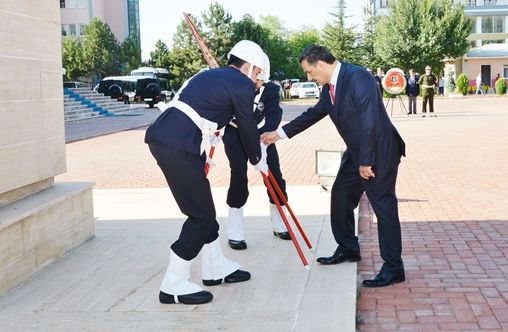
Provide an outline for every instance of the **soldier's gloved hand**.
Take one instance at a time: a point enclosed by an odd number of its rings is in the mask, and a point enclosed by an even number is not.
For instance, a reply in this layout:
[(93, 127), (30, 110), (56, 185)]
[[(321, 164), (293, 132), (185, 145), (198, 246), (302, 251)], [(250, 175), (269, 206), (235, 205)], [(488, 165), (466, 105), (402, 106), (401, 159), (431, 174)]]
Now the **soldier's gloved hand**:
[(265, 143), (260, 143), (261, 151), (261, 158), (259, 162), (255, 165), (256, 169), (263, 173), (264, 175), (268, 175), (268, 171), (267, 158), (267, 145), (263, 144)]

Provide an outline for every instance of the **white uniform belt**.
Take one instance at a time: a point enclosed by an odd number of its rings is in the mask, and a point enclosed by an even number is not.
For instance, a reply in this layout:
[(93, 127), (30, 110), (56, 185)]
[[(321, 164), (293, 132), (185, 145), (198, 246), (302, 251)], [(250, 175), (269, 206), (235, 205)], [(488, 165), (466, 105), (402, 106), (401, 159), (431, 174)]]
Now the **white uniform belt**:
[(184, 102), (177, 100), (173, 100), (167, 104), (167, 107), (175, 107), (181, 111), (190, 118), (197, 127), (201, 130), (202, 134), (202, 140), (200, 150), (202, 154), (205, 150), (205, 146), (214, 132), (218, 130), (218, 124), (202, 117), (190, 106)]

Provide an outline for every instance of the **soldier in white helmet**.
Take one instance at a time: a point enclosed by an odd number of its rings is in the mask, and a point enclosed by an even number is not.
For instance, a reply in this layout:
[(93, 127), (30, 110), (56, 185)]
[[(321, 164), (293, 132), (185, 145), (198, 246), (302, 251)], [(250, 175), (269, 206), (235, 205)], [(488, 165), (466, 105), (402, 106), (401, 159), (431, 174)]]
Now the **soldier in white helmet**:
[(147, 130), (145, 140), (163, 173), (180, 209), (188, 218), (184, 223), (178, 239), (171, 245), (169, 265), (160, 287), (159, 299), (161, 303), (200, 304), (210, 302), (214, 296), (197, 284), (189, 281), (192, 260), (201, 252), (202, 256), (202, 281), (204, 285), (211, 286), (227, 283), (242, 282), (250, 279), (250, 272), (240, 270), (240, 265), (226, 258), (221, 249), (218, 238), (219, 225), (216, 220), (216, 214), (209, 181), (204, 172), (204, 166), (206, 159), (204, 143), (208, 142), (213, 132), (225, 126), (235, 117), (248, 159), (261, 172), (267, 173), (266, 157), (262, 156), (258, 129), (252, 114), (256, 77), (264, 67), (264, 53), (257, 43), (243, 39), (235, 45), (230, 52), (227, 66), (201, 72), (185, 82), (167, 108)]
[[(237, 250), (242, 250), (247, 248), (244, 231), (243, 207), (247, 200), (249, 193), (248, 189), (247, 166), (248, 157), (241, 140), (239, 138), (239, 132), (235, 119), (226, 126), (223, 139), (226, 153), (231, 168), (230, 183), (227, 196), (227, 203), (229, 207), (228, 243), (231, 248)], [(279, 87), (269, 80), (270, 74), (270, 65), (269, 58), (265, 54), (265, 69), (257, 77), (257, 93), (255, 99), (254, 114), (260, 134), (277, 129), (282, 119), (282, 110), (280, 106)], [(275, 143), (267, 147), (267, 163), (270, 169), (287, 200), (286, 184), (281, 173), (278, 154)], [(273, 200), (269, 197), (270, 218), (274, 236), (287, 241), (291, 239)]]

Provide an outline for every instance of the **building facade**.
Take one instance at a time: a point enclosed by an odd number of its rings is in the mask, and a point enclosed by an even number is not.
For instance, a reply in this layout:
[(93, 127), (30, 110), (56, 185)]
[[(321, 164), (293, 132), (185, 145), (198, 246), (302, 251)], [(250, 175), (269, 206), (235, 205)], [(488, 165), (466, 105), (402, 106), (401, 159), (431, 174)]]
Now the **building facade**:
[[(454, 3), (463, 5), (466, 13), (473, 18), (472, 32), (468, 39), (471, 41), (471, 46), (476, 47), (487, 44), (494, 43), (508, 43), (508, 0), (453, 0)], [(389, 5), (398, 0), (366, 0), (366, 4), (375, 15), (389, 15)]]
[(61, 25), (62, 36), (74, 36), (78, 37), (82, 35), (84, 27), (87, 24), (94, 18), (98, 18), (109, 26), (112, 31), (120, 43), (128, 37), (134, 37), (140, 42), (139, 0), (59, 0), (60, 5)]
[[(502, 77), (508, 78), (508, 0), (454, 0), (454, 4), (460, 4), (464, 6), (465, 13), (472, 17), (472, 31), (468, 38), (471, 44), (471, 49), (461, 58), (453, 60), (453, 65), (445, 68), (457, 74), (464, 72), (469, 79), (470, 85), (476, 85), (476, 78), (481, 72), (483, 85), (491, 87), (498, 74)], [(398, 0), (366, 0), (366, 4), (368, 11), (374, 15), (390, 15), (389, 5)], [(488, 44), (500, 44), (498, 45), (490, 45)]]

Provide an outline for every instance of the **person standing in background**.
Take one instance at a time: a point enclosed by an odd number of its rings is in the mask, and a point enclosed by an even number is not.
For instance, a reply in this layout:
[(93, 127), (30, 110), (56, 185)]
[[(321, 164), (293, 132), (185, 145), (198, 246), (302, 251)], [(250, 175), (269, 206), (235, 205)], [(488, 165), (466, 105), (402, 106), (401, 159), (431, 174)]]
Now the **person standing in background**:
[(484, 94), (483, 89), (482, 76), (481, 71), (476, 78), (476, 94)]
[(440, 95), (444, 95), (444, 78), (443, 76), (439, 76), (438, 87), (438, 94)]
[(420, 87), (418, 83), (418, 79), (415, 75), (414, 69), (410, 69), (409, 72), (409, 77), (407, 78), (406, 93), (408, 97), (409, 103), (409, 108), (408, 115), (417, 113), (417, 98), (419, 94), (419, 91)]
[(426, 65), (425, 70), (425, 74), (421, 76), (418, 82), (422, 89), (423, 100), (422, 105), (422, 109), (423, 117), (427, 116), (426, 115), (427, 109), (427, 103), (429, 104), (430, 116), (435, 116), (434, 111), (434, 97), (435, 91), (434, 91), (437, 81), (436, 77), (431, 73), (431, 67)]

